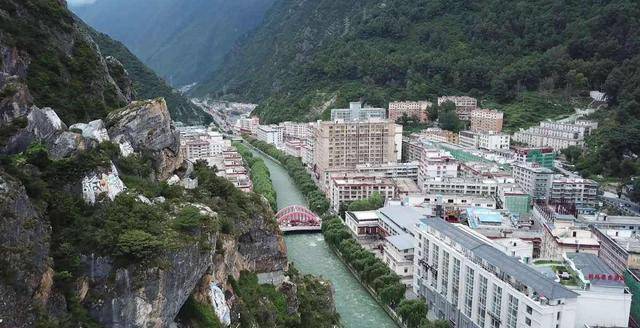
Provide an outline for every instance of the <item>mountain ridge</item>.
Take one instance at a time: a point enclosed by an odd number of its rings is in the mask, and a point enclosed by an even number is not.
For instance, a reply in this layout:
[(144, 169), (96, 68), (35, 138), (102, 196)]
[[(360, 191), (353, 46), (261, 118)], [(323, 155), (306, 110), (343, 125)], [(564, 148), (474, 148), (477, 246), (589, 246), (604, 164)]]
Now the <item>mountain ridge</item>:
[[(212, 0), (192, 0), (188, 1), (170, 0), (153, 1), (137, 0), (98, 0), (92, 4), (76, 5), (71, 7), (75, 13), (97, 30), (123, 42), (144, 62), (172, 85), (178, 87), (200, 81), (205, 76), (213, 72), (235, 40), (255, 27), (273, 0), (238, 0), (234, 1)], [(127, 6), (127, 10), (120, 9)]]

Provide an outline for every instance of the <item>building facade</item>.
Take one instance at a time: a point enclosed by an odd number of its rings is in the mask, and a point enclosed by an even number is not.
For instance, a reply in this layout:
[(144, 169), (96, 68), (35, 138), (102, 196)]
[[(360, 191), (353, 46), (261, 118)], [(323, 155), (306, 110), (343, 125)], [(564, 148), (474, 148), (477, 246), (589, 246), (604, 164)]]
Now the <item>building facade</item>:
[(469, 148), (480, 148), (490, 150), (508, 150), (510, 147), (510, 136), (506, 134), (483, 132), (464, 131), (460, 131), (459, 136), (459, 145)]
[(414, 292), (427, 300), (429, 310), (436, 318), (449, 321), (456, 327), (503, 327), (576, 328), (577, 298), (578, 294), (545, 277), (529, 266), (493, 247), (489, 241), (467, 230), (463, 229), (439, 219), (423, 219), (418, 231), (418, 241), (414, 258)]
[(553, 179), (553, 172), (549, 169), (527, 163), (520, 163), (512, 165), (512, 174), (517, 184), (528, 194), (535, 200), (548, 200)]
[(401, 140), (402, 128), (397, 124), (384, 120), (372, 120), (361, 122), (320, 122), (315, 131), (314, 161), (315, 169), (318, 178), (324, 184), (328, 183), (328, 171), (336, 169), (354, 169), (359, 165), (367, 164), (376, 165), (392, 162), (396, 162), (401, 152), (401, 141), (397, 142), (399, 133)]
[(483, 109), (473, 110), (470, 114), (470, 130), (477, 132), (491, 132), (498, 133), (502, 131), (503, 125), (503, 119), (504, 113), (495, 110)]
[(360, 102), (352, 102), (349, 104), (349, 108), (343, 109), (331, 109), (331, 120), (334, 121), (338, 120), (349, 121), (365, 121), (371, 119), (386, 119), (386, 109), (382, 108), (363, 107), (363, 104)]
[(422, 192), (426, 194), (452, 194), (463, 195), (488, 196), (495, 196), (497, 192), (497, 182), (492, 179), (485, 179), (469, 177), (467, 178), (435, 178), (424, 181), (421, 186), (422, 188)]
[(427, 101), (405, 101), (401, 102), (393, 102), (389, 103), (389, 110), (388, 117), (392, 122), (396, 122), (405, 115), (410, 118), (416, 118), (419, 122), (423, 123), (427, 123), (429, 121), (428, 116), (428, 110), (433, 104)]
[(273, 145), (279, 148), (282, 147), (284, 140), (284, 128), (276, 125), (260, 125), (256, 131), (256, 135), (257, 139)]
[(393, 179), (365, 176), (361, 177), (337, 178), (331, 180), (331, 184), (329, 192), (332, 209), (337, 212), (344, 206), (354, 201), (367, 198), (376, 193), (380, 194), (384, 199), (391, 199), (395, 197), (396, 193), (396, 186)]
[(462, 120), (469, 120), (472, 111), (478, 109), (477, 100), (476, 98), (465, 96), (444, 96), (437, 99), (438, 106), (442, 106), (445, 102), (451, 102), (455, 104), (457, 117)]

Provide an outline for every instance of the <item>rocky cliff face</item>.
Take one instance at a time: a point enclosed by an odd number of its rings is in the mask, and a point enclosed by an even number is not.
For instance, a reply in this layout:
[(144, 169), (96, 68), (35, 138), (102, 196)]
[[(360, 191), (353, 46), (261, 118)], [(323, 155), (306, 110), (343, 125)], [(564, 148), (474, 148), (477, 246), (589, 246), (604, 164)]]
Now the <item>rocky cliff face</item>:
[(21, 328), (34, 326), (39, 311), (56, 314), (64, 310), (64, 299), (58, 293), (53, 290), (53, 274), (52, 263), (49, 254), (49, 244), (51, 233), (51, 228), (46, 219), (39, 213), (26, 194), (24, 186), (19, 182), (0, 169), (0, 311), (0, 318), (3, 326)]
[(149, 152), (154, 159), (156, 171), (159, 179), (164, 180), (168, 179), (176, 169), (182, 165), (183, 160), (179, 150), (180, 145), (179, 134), (174, 127), (164, 99), (160, 99), (133, 102), (128, 106), (110, 113), (107, 118), (108, 133), (113, 140), (126, 141), (132, 146), (134, 151), (141, 152)]
[(216, 237), (211, 235), (206, 244), (195, 244), (168, 254), (165, 259), (167, 267), (161, 268), (144, 264), (122, 268), (116, 268), (110, 260), (103, 258), (85, 257), (84, 264), (89, 292), (83, 296), (81, 300), (95, 318), (106, 327), (122, 328), (129, 327), (167, 327), (172, 324), (181, 307), (212, 264), (212, 254), (206, 246), (215, 245)]

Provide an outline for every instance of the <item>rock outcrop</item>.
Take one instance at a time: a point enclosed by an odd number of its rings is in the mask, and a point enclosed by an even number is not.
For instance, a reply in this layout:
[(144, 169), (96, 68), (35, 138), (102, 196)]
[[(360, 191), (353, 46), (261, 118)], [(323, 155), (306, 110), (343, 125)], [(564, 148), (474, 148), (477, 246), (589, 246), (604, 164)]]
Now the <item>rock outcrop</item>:
[(127, 71), (124, 66), (119, 60), (112, 56), (106, 56), (105, 60), (109, 73), (113, 78), (115, 82), (118, 86), (123, 95), (126, 99), (130, 100), (134, 99), (135, 95), (132, 82)]
[(149, 153), (153, 158), (158, 180), (165, 180), (172, 176), (173, 172), (182, 165), (183, 160), (180, 150), (180, 137), (173, 124), (164, 98), (159, 98), (154, 100), (140, 101), (134, 101), (128, 106), (110, 113), (107, 118), (107, 127), (109, 136), (113, 140), (117, 140), (121, 143), (128, 142), (134, 151), (141, 153)]

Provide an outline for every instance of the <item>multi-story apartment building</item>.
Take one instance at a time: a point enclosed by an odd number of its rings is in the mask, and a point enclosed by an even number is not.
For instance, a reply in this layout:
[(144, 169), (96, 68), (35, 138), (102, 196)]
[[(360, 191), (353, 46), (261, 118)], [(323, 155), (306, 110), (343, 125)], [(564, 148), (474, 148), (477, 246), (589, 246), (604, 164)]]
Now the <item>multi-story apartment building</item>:
[(305, 139), (309, 137), (311, 132), (311, 127), (313, 123), (302, 123), (292, 122), (286, 121), (288, 122), (282, 122), (277, 125), (283, 129), (283, 134), (285, 138)]
[(284, 128), (276, 125), (261, 125), (257, 128), (256, 133), (257, 139), (273, 145), (279, 148), (283, 145), (284, 139)]
[(389, 178), (404, 178), (418, 181), (419, 162), (415, 161), (414, 162), (398, 163), (394, 162), (390, 163), (376, 164), (365, 164), (357, 165), (355, 171), (360, 174), (372, 175)]
[(259, 125), (259, 118), (254, 116), (255, 117), (240, 117), (237, 121), (235, 125), (235, 129), (238, 133), (245, 134), (251, 134), (255, 135), (257, 129)]
[(425, 181), (420, 185), (423, 193), (428, 194), (476, 195), (477, 196), (495, 196), (497, 193), (497, 182), (492, 179), (483, 179), (470, 177), (468, 178), (433, 178)]
[(546, 168), (553, 169), (556, 157), (556, 153), (554, 152), (553, 148), (549, 147), (539, 147), (535, 148), (531, 147), (512, 147), (514, 157), (517, 161), (521, 162), (525, 162), (536, 163), (541, 166)]
[(221, 154), (231, 146), (230, 140), (224, 140), (222, 134), (216, 131), (213, 131), (205, 127), (197, 126), (187, 126), (178, 128), (181, 137), (180, 140), (181, 145), (179, 150), (183, 153), (183, 157), (194, 162), (199, 159), (203, 160), (207, 160), (213, 157)]
[(343, 109), (331, 109), (331, 120), (334, 121), (338, 120), (349, 121), (365, 121), (371, 119), (386, 119), (386, 109), (382, 108), (364, 107), (361, 102), (350, 102), (349, 108)]
[(438, 149), (429, 148), (425, 146), (423, 148), (419, 164), (418, 181), (420, 188), (424, 190), (424, 184), (429, 181), (435, 178), (442, 178), (457, 177), (459, 165), (448, 152)]
[(577, 124), (572, 124), (549, 122), (541, 122), (538, 127), (532, 127), (526, 130), (521, 130), (513, 135), (513, 140), (534, 147), (551, 147), (557, 151), (564, 149), (570, 146), (584, 146), (584, 140), (585, 136), (589, 135), (598, 125), (588, 121), (581, 121)]
[(480, 148), (490, 150), (508, 150), (510, 146), (510, 136), (506, 134), (487, 132), (459, 131), (459, 145), (470, 148)]
[(453, 102), (456, 107), (456, 112), (460, 120), (469, 120), (471, 112), (478, 108), (477, 103), (477, 99), (472, 97), (464, 96), (445, 96), (437, 98), (438, 107), (447, 102)]
[(503, 125), (503, 119), (504, 113), (495, 110), (483, 109), (473, 110), (470, 114), (470, 130), (477, 132), (491, 132), (498, 133), (502, 131)]
[(489, 327), (493, 328), (504, 327), (575, 328), (578, 294), (547, 278), (534, 269), (497, 249), (491, 245), (490, 241), (474, 233), (468, 229), (464, 229), (440, 219), (422, 219), (418, 231), (418, 239), (414, 259), (414, 292), (427, 300), (429, 310), (436, 318), (449, 321), (456, 327)]
[(332, 209), (339, 212), (341, 206), (346, 205), (354, 201), (370, 197), (373, 193), (379, 193), (384, 199), (391, 199), (395, 197), (396, 191), (396, 185), (392, 179), (367, 176), (359, 177), (337, 178), (331, 180), (331, 184), (329, 192)]
[(548, 200), (553, 179), (553, 171), (547, 168), (541, 167), (537, 165), (529, 163), (517, 163), (512, 166), (512, 174), (516, 182), (527, 194), (531, 195), (534, 200)]
[(320, 122), (315, 131), (314, 161), (316, 174), (321, 183), (328, 186), (328, 171), (336, 169), (355, 169), (357, 165), (370, 164), (374, 165), (392, 162), (396, 162), (401, 154), (401, 141), (402, 127), (386, 120), (370, 120), (359, 122), (346, 122), (342, 121)]
[(569, 204), (574, 205), (579, 212), (583, 209), (594, 208), (598, 202), (597, 192), (598, 190), (598, 184), (592, 180), (579, 178), (555, 176), (552, 181), (549, 203), (556, 204)]
[(422, 131), (417, 135), (420, 137), (432, 141), (442, 142), (446, 142), (455, 144), (459, 143), (459, 135), (451, 131), (445, 130), (438, 128), (428, 128)]
[(432, 105), (432, 103), (427, 101), (404, 101), (402, 102), (393, 102), (389, 103), (389, 111), (388, 116), (390, 121), (396, 122), (405, 115), (410, 118), (416, 118), (419, 122), (424, 123), (428, 123), (428, 110)]

